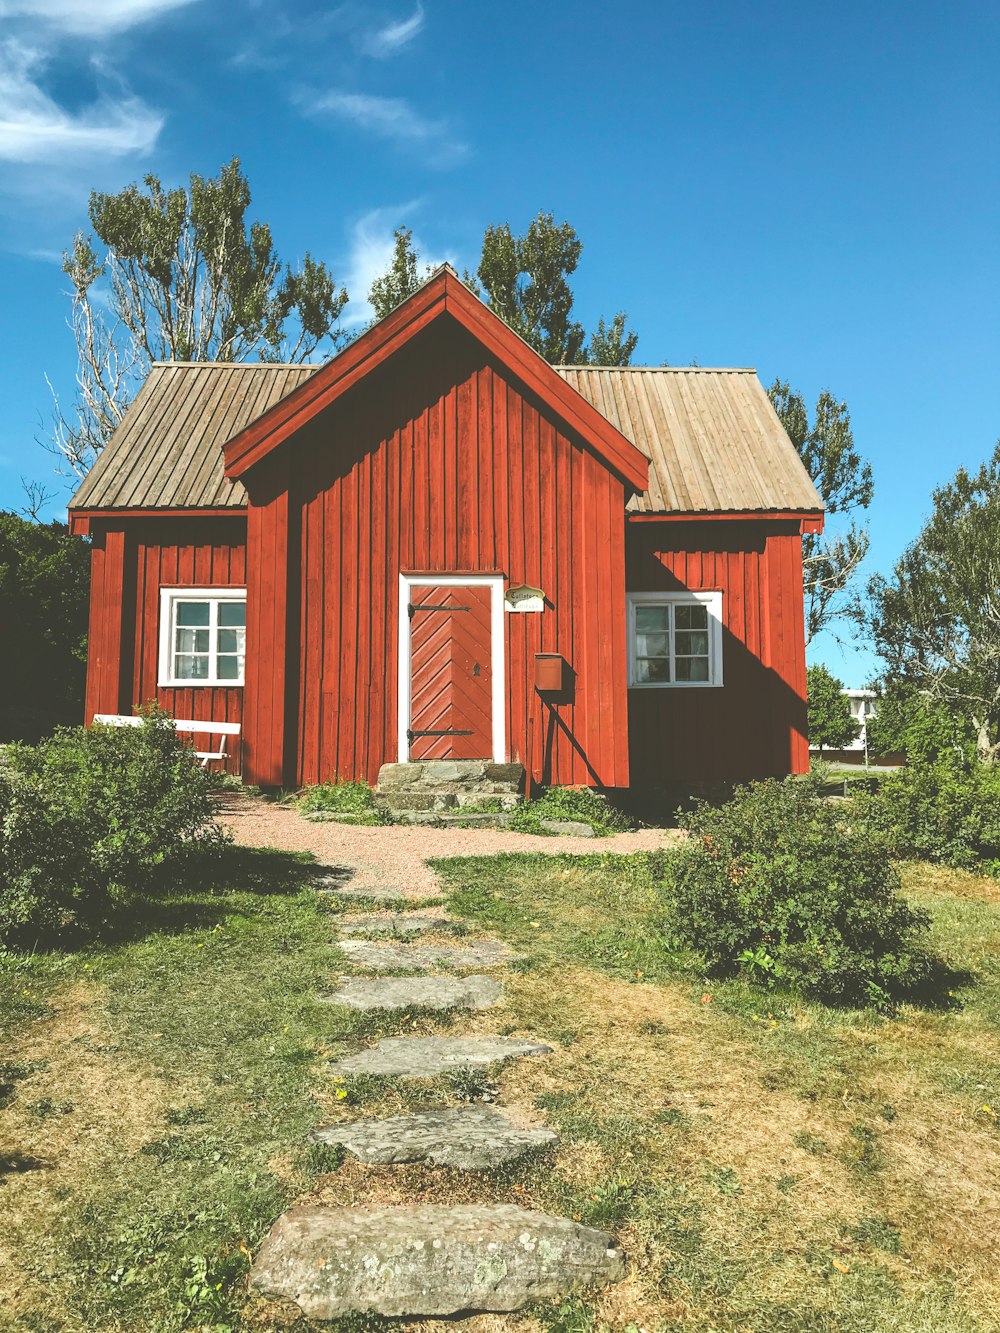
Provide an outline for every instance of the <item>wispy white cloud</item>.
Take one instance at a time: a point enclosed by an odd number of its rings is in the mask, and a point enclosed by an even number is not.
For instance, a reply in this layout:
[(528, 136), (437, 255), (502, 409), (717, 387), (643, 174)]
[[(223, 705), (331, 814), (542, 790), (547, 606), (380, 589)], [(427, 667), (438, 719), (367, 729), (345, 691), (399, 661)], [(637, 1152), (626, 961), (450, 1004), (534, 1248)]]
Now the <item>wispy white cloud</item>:
[(0, 44), (0, 160), (24, 164), (52, 163), (98, 157), (119, 157), (148, 152), (156, 142), (164, 119), (138, 98), (125, 94), (116, 100), (105, 96), (79, 112), (69, 113), (43, 90), (36, 78), (45, 60), (41, 52), (13, 40)]
[[(393, 255), (395, 230), (408, 222), (423, 201), (416, 199), (397, 205), (392, 205), (372, 210), (360, 217), (352, 228), (344, 282), (352, 298), (345, 314), (345, 324), (352, 326), (368, 322), (374, 313), (367, 299), (373, 281), (387, 270)], [(425, 265), (435, 268), (444, 262), (457, 263), (453, 254), (439, 255), (427, 251), (418, 236), (414, 235), (413, 242), (418, 255), (421, 272)]]
[(365, 34), (361, 43), (361, 47), (365, 54), (381, 59), (392, 56), (417, 36), (424, 27), (425, 13), (422, 3), (418, 3), (416, 9), (409, 17), (386, 25)]
[(337, 90), (330, 91), (310, 98), (299, 98), (304, 108), (312, 116), (331, 115), (379, 137), (413, 147), (424, 147), (431, 166), (453, 166), (468, 155), (468, 147), (453, 137), (448, 122), (426, 118), (405, 99)]
[(0, 0), (0, 19), (8, 18), (33, 19), (63, 30), (68, 33), (98, 35), (123, 30), (150, 20), (169, 11), (197, 2), (197, 0)]

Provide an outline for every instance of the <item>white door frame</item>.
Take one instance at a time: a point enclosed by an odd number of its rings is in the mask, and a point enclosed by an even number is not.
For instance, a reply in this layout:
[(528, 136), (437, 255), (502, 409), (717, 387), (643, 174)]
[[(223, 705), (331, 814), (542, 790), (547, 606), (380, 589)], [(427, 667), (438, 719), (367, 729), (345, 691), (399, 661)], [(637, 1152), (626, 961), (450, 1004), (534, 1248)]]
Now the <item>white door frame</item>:
[(399, 763), (409, 762), (409, 743), (407, 735), (410, 724), (411, 686), (411, 625), (408, 613), (412, 590), (418, 588), (488, 586), (491, 590), (492, 754), (493, 763), (506, 763), (505, 692), (504, 592), (504, 575), (400, 574), (399, 598), (397, 722)]

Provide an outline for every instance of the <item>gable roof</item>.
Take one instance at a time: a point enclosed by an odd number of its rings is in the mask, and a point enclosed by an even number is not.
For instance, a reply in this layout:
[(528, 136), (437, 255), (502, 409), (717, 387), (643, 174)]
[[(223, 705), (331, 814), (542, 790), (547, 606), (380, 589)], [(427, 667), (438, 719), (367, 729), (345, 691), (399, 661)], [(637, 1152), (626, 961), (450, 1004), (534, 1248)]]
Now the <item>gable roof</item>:
[(626, 436), (584, 398), (572, 390), (553, 368), (469, 290), (449, 264), (442, 265), (418, 290), (285, 397), (230, 439), (224, 448), (226, 476), (236, 480), (434, 321), (447, 316), (460, 324), (541, 398), (595, 453), (635, 491), (643, 491), (648, 483), (648, 459)]
[(294, 365), (171, 362), (155, 363), (121, 423), (74, 495), (70, 509), (183, 508), (245, 508), (248, 499), (243, 484), (231, 481), (224, 475), (222, 445), (317, 371), (315, 365)]
[(753, 368), (647, 367), (610, 368), (561, 366), (555, 370), (650, 458), (649, 487), (629, 500), (628, 511), (642, 513), (821, 511), (824, 504)]
[[(610, 441), (621, 440), (649, 472), (627, 506), (636, 514), (822, 513), (823, 504), (755, 373), (750, 369), (550, 367), (480, 304), (449, 271), (472, 305), (470, 316), (486, 317), (511, 336), (520, 362), (540, 365), (572, 403), (577, 418), (603, 421)], [(412, 305), (430, 283), (326, 366), (179, 362), (155, 364), (119, 427), (70, 502), (70, 511), (203, 509), (243, 511), (248, 501), (242, 481), (226, 474), (225, 459), (238, 457), (231, 470), (248, 468), (274, 438), (306, 405), (322, 411), (324, 393), (363, 376), (373, 355), (390, 356), (392, 339), (417, 320), (424, 320), (432, 303)], [(387, 327), (387, 337), (374, 350), (369, 335)], [(339, 364), (340, 379), (325, 373)]]

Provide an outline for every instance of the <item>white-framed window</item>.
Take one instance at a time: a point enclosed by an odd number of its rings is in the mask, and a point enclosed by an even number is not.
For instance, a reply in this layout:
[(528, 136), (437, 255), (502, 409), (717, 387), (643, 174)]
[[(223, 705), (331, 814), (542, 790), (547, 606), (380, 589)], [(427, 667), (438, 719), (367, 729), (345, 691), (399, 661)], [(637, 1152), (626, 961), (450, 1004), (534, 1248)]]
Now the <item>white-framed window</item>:
[(185, 588), (161, 588), (158, 679), (161, 686), (242, 686), (245, 681), (246, 592), (244, 588)]
[(654, 593), (628, 593), (629, 688), (695, 688), (720, 687), (723, 683), (722, 642), (722, 592)]

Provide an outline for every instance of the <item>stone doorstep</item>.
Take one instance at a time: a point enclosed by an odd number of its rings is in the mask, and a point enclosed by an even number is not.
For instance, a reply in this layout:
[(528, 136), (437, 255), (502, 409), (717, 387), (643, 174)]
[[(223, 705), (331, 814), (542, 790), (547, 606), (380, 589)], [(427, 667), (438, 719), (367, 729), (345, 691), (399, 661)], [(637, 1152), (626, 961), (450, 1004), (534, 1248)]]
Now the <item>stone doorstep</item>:
[(502, 966), (524, 957), (499, 941), (487, 939), (458, 944), (383, 943), (354, 939), (338, 941), (337, 946), (354, 966), (373, 970), (394, 971), (409, 968), (419, 971), (428, 971), (439, 965), (468, 970), (477, 968)]
[(394, 812), (394, 817), (398, 821), (416, 825), (431, 825), (439, 827), (468, 827), (505, 828), (509, 822), (509, 812), (483, 813), (464, 813), (457, 809), (446, 811), (419, 811), (399, 810)]
[(469, 1171), (484, 1170), (516, 1159), (527, 1153), (558, 1144), (558, 1134), (549, 1128), (521, 1128), (496, 1109), (484, 1106), (465, 1106), (391, 1117), (384, 1120), (366, 1120), (318, 1128), (309, 1136), (313, 1141), (333, 1145), (341, 1145), (356, 1158), (370, 1164), (389, 1164), (417, 1162)]
[(405, 1037), (383, 1038), (374, 1046), (328, 1064), (332, 1073), (347, 1075), (359, 1073), (407, 1078), (429, 1078), (454, 1069), (498, 1064), (509, 1059), (552, 1053), (552, 1048), (542, 1043), (490, 1035), (479, 1037)]
[(471, 790), (478, 784), (491, 784), (498, 790), (519, 791), (524, 781), (524, 768), (519, 764), (499, 764), (485, 760), (430, 760), (400, 764), (390, 763), (381, 766), (377, 781), (377, 790), (384, 793), (392, 789), (420, 787), (424, 789), (438, 787)]
[(373, 1208), (296, 1207), (280, 1217), (264, 1241), (250, 1272), (250, 1287), (257, 1292), (294, 1301), (307, 1319), (325, 1320), (368, 1311), (388, 1316), (425, 1316), (514, 1311), (531, 1301), (559, 1298), (582, 1287), (607, 1284), (622, 1275), (623, 1253), (609, 1234), (564, 1219), (510, 1205), (423, 1205)]
[(500, 809), (481, 813), (499, 814), (513, 810), (521, 803), (521, 796), (506, 790), (494, 790), (483, 788), (469, 789), (437, 790), (393, 788), (375, 795), (375, 804), (379, 809), (392, 813), (410, 811), (433, 811), (448, 812), (476, 806), (486, 801), (498, 804)]
[(337, 990), (323, 997), (323, 1001), (359, 1011), (418, 1009), (441, 1011), (456, 1009), (484, 1010), (496, 1005), (503, 998), (503, 985), (491, 977), (470, 975), (462, 977), (421, 975), (378, 978), (342, 978)]
[(398, 936), (434, 931), (449, 932), (455, 924), (454, 919), (445, 915), (439, 916), (416, 913), (402, 913), (380, 916), (363, 913), (341, 915), (335, 922), (343, 935), (368, 937), (373, 936)]

